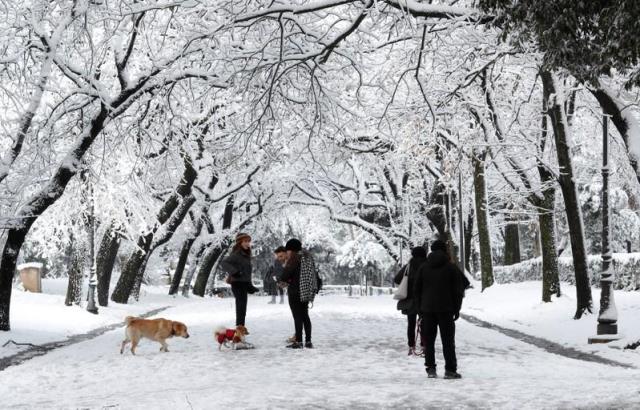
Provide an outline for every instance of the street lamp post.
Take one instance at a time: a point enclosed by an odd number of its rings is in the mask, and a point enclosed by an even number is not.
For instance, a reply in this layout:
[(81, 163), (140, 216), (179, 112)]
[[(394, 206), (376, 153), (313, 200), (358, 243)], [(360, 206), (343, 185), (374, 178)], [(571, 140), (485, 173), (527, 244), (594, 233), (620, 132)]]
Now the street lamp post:
[(600, 308), (598, 317), (597, 336), (589, 338), (589, 343), (606, 343), (610, 341), (619, 339), (617, 321), (617, 312), (613, 290), (613, 273), (611, 269), (612, 256), (610, 238), (610, 218), (609, 195), (609, 176), (610, 172), (609, 163), (609, 151), (608, 118), (605, 114), (603, 117), (603, 155), (602, 178), (602, 269), (600, 282), (601, 288)]

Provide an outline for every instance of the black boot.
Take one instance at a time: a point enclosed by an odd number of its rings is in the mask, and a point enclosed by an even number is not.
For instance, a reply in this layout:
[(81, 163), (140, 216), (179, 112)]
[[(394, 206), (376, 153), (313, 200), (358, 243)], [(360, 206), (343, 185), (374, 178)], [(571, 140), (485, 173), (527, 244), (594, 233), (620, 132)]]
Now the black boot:
[(311, 348), (309, 349), (313, 348), (313, 345), (311, 341), (306, 341), (304, 347), (307, 348)]
[(303, 344), (299, 342), (296, 341), (286, 346), (287, 348), (296, 349), (301, 349), (303, 348)]
[(429, 378), (437, 378), (436, 368), (434, 367), (427, 367), (426, 370), (428, 377)]
[(462, 377), (460, 374), (455, 371), (447, 371), (449, 370), (445, 371), (445, 375), (444, 378), (447, 379), (461, 379)]

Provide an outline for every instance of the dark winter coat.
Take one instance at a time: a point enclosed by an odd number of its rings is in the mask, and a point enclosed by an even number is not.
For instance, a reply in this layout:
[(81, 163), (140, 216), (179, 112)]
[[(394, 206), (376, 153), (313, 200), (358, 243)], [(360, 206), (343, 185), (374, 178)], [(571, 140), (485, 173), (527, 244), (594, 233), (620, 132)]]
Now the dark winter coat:
[[(315, 263), (311, 254), (306, 249), (292, 254), (283, 268), (283, 272), (281, 278), (282, 282), (288, 283), (288, 295), (290, 300), (312, 302), (322, 286), (322, 281), (315, 267)], [(306, 265), (303, 263), (305, 260), (309, 263)], [(305, 268), (309, 269), (305, 272)]]
[[(397, 308), (404, 314), (418, 314), (418, 305), (416, 304), (416, 300), (414, 296), (414, 288), (415, 290), (419, 270), (421, 266), (426, 260), (426, 258), (420, 257), (414, 257), (410, 259), (409, 264), (408, 287), (407, 298), (398, 301)], [(404, 275), (406, 264), (398, 272), (394, 277), (394, 281), (396, 284), (400, 284)]]
[(264, 276), (263, 280), (264, 290), (267, 294), (272, 295), (277, 295), (278, 291), (277, 284), (281, 277), (283, 269), (282, 265), (276, 261), (269, 268)]
[(425, 313), (434, 312), (447, 312), (456, 313), (460, 311), (464, 294), (466, 278), (456, 265), (450, 262), (447, 255), (444, 251), (438, 250), (429, 254), (424, 264), (420, 267), (414, 290), (414, 294), (419, 312)]
[(225, 271), (230, 275), (231, 282), (246, 282), (251, 283), (252, 267), (250, 254), (240, 249), (238, 249), (225, 258), (220, 263), (220, 268)]
[(300, 255), (297, 253), (293, 253), (284, 266), (281, 278), (281, 281), (288, 283), (288, 294), (289, 298), (293, 298), (295, 300), (299, 300), (300, 296), (300, 269), (301, 265), (300, 260)]

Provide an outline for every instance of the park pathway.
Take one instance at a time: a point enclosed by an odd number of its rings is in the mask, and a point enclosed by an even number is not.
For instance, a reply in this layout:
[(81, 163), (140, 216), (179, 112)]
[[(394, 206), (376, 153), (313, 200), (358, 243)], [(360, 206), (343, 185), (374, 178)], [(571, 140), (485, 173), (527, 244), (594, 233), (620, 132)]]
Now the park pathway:
[(550, 353), (560, 355), (572, 359), (579, 360), (617, 367), (632, 369), (635, 368), (631, 365), (604, 358), (596, 354), (581, 351), (574, 348), (568, 347), (540, 337), (535, 336), (516, 330), (500, 326), (480, 319), (470, 314), (461, 314), (461, 318), (474, 325), (484, 328), (493, 330), (513, 338), (540, 348)]
[[(0, 394), (3, 398), (3, 409), (151, 408), (158, 409), (270, 408), (295, 409), (460, 408), (476, 409), (603, 408), (637, 408), (639, 370), (576, 355), (564, 348), (559, 350), (522, 334), (502, 334), (509, 331), (467, 316), (457, 323), (457, 350), (462, 380), (427, 379), (422, 359), (406, 355), (405, 322), (394, 309), (393, 301), (386, 298), (350, 298), (342, 296), (324, 296), (317, 301), (311, 312), (316, 348), (294, 351), (284, 348), (286, 338), (293, 329), (287, 305), (266, 305), (266, 298), (251, 298), (247, 321), (256, 349), (242, 351), (218, 350), (211, 333), (216, 326), (233, 324), (234, 311), (232, 299), (194, 299), (162, 312), (165, 317), (189, 324), (190, 339), (169, 339), (169, 353), (159, 353), (157, 343), (144, 340), (136, 355), (118, 353), (123, 331), (117, 328), (53, 350), (0, 372)], [(442, 354), (437, 346), (438, 372), (443, 373)]]
[[(19, 365), (33, 358), (45, 355), (54, 350), (96, 338), (110, 331), (123, 327), (125, 325), (124, 321), (112, 324), (94, 329), (86, 333), (73, 335), (64, 340), (50, 342), (38, 345), (27, 343), (17, 343), (11, 340), (5, 343), (5, 346), (11, 343), (18, 345), (27, 345), (28, 347), (18, 353), (8, 356), (0, 357), (0, 372), (11, 366)], [(149, 317), (161, 312), (169, 308), (169, 306), (163, 307), (151, 310), (140, 315), (140, 317)]]

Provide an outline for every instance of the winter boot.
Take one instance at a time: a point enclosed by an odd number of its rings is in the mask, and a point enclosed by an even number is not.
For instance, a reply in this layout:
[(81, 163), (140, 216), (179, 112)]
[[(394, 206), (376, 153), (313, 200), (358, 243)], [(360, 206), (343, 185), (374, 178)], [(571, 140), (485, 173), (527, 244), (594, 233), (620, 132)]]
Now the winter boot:
[(273, 295), (271, 301), (267, 303), (270, 304), (274, 304), (276, 303), (276, 299), (275, 295)]
[(285, 296), (281, 295), (280, 300), (280, 304), (284, 304), (284, 297)]
[(304, 347), (307, 348), (312, 349), (314, 347), (311, 341), (306, 341)]
[(287, 341), (288, 343), (292, 343), (296, 342), (296, 336), (294, 335), (292, 336), (288, 338), (287, 337)]
[(444, 379), (461, 379), (462, 377), (460, 374), (455, 371), (447, 371), (449, 370), (445, 371)]
[(427, 367), (426, 370), (428, 377), (429, 378), (437, 378), (436, 368), (434, 367)]
[(296, 341), (286, 346), (286, 348), (297, 349), (301, 349), (303, 348), (303, 344), (299, 342)]
[(408, 356), (416, 355), (416, 352), (415, 347), (411, 347), (410, 345), (408, 352)]

